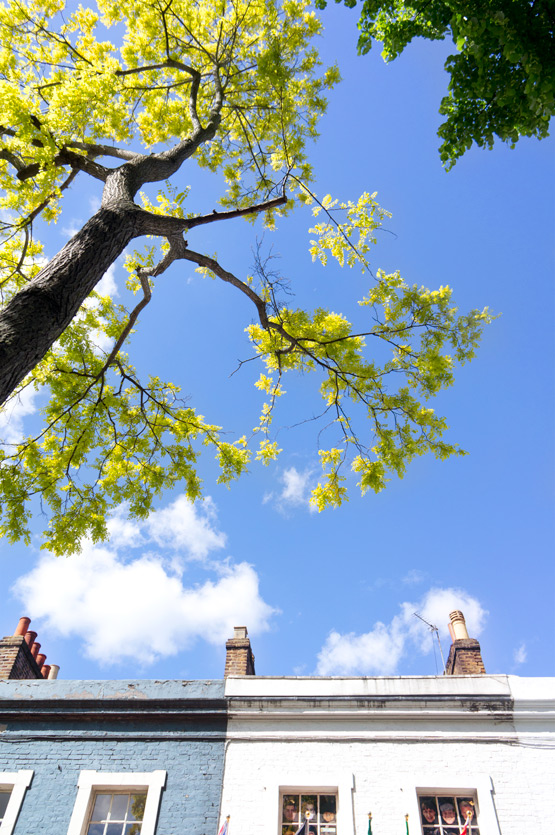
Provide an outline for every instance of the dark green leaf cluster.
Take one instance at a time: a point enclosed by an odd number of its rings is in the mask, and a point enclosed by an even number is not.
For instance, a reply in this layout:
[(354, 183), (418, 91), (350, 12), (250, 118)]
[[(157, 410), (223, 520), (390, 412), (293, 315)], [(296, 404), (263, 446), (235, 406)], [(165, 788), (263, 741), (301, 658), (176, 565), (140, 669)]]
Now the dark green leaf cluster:
[[(395, 59), (414, 38), (421, 37), (431, 40), (452, 39), (458, 51), (448, 57), (445, 67), (450, 76), (448, 95), (443, 98), (439, 112), (447, 117), (438, 132), (443, 142), (440, 148), (441, 159), (449, 170), (474, 142), (481, 147), (492, 147), (496, 136), (513, 147), (521, 136), (534, 136), (541, 139), (548, 135), (550, 119), (555, 112), (555, 43), (554, 34), (555, 12), (552, 0), (424, 0), (365, 0), (358, 25), (360, 30), (358, 49), (361, 54), (367, 53), (375, 39), (383, 43), (383, 55), (386, 61)], [(348, 8), (355, 5), (354, 0), (344, 0)], [(325, 0), (320, 0), (320, 9), (326, 5)]]

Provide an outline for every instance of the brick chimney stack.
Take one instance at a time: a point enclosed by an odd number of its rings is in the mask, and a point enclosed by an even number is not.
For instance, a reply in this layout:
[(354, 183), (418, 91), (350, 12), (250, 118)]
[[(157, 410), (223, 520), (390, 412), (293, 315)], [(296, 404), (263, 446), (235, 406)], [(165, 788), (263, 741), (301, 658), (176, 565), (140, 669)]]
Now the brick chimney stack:
[(35, 641), (37, 633), (28, 630), (31, 620), (27, 617), (22, 617), (13, 635), (0, 639), (0, 679), (32, 679), (55, 678), (59, 667), (55, 665), (45, 665), (46, 655), (37, 653), (41, 645)]
[(246, 627), (242, 626), (238, 627), (234, 627), (234, 636), (226, 642), (226, 657), (224, 677), (232, 675), (255, 675), (254, 656), (252, 652), (251, 646)]
[(462, 611), (455, 610), (450, 615), (449, 631), (452, 639), (452, 643), (446, 664), (445, 675), (452, 675), (486, 674), (485, 668), (482, 659), (480, 645), (478, 641), (469, 637)]

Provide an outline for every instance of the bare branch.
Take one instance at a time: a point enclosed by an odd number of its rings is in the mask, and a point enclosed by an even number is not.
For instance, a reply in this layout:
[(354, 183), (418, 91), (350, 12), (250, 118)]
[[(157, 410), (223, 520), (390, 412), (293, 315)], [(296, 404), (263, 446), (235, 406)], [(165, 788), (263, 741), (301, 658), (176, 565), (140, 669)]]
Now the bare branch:
[(162, 264), (164, 269), (175, 260), (180, 259), (190, 261), (208, 269), (224, 281), (233, 285), (248, 297), (254, 304), (257, 309), (262, 326), (267, 329), (272, 326), (268, 319), (265, 302), (250, 286), (225, 269), (214, 259), (206, 255), (187, 249), (187, 243), (182, 238), (178, 240), (177, 236), (170, 241), (170, 249), (166, 256), (150, 273), (151, 275), (160, 275)]
[(140, 280), (143, 291), (143, 298), (136, 306), (131, 313), (124, 329), (120, 335), (106, 361), (102, 370), (96, 377), (98, 379), (108, 368), (115, 360), (125, 340), (130, 333), (141, 311), (151, 301), (151, 291), (147, 272), (143, 270), (137, 269), (137, 274)]

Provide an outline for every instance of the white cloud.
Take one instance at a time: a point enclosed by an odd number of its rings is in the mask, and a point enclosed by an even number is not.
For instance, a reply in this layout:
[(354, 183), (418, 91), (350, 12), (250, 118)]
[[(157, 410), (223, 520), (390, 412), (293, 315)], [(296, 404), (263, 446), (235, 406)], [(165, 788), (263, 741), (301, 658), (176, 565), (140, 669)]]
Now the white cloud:
[(354, 633), (342, 634), (332, 631), (329, 635), (324, 646), (319, 654), (317, 671), (319, 675), (348, 675), (356, 673), (388, 675), (394, 673), (404, 650), (405, 637), (400, 629), (399, 618), (394, 618), (389, 627), (378, 621), (370, 632), (358, 635)]
[(182, 495), (168, 507), (158, 511), (150, 516), (146, 526), (151, 539), (159, 546), (168, 546), (178, 550), (186, 549), (192, 559), (204, 559), (210, 551), (223, 548), (226, 542), (226, 535), (215, 530), (214, 525), (216, 517), (215, 507), (209, 496), (202, 503), (192, 504)]
[(468, 632), (471, 637), (478, 638), (484, 628), (488, 613), (481, 605), (478, 600), (462, 589), (446, 588), (431, 588), (418, 604), (402, 603), (404, 621), (409, 625), (411, 636), (414, 642), (420, 645), (422, 652), (428, 651), (431, 644), (429, 636), (430, 630), (426, 625), (413, 616), (415, 611), (425, 620), (439, 629), (440, 637), (449, 638), (448, 622), (450, 613), (455, 610), (461, 610), (464, 615)]
[(407, 573), (402, 579), (402, 583), (409, 585), (418, 584), (422, 582), (426, 579), (426, 574), (418, 569), (410, 569)]
[(414, 615), (415, 611), (431, 624), (437, 627), (443, 638), (449, 634), (446, 623), (450, 612), (456, 609), (463, 611), (470, 636), (477, 637), (482, 632), (487, 615), (478, 600), (463, 590), (448, 588), (431, 588), (418, 603), (403, 602), (400, 606), (400, 613), (394, 616), (389, 624), (379, 622), (368, 632), (363, 634), (331, 632), (318, 656), (317, 672), (321, 675), (348, 675), (363, 674), (389, 675), (395, 673), (401, 658), (412, 650), (424, 654), (431, 652), (430, 629)]
[(36, 391), (33, 386), (30, 385), (23, 389), (21, 393), (5, 404), (0, 410), (0, 435), (1, 443), (8, 444), (14, 444), (20, 442), (25, 435), (23, 423), (23, 418), (35, 412), (37, 408), (35, 404), (35, 399), (39, 392)]
[(141, 532), (141, 526), (145, 524), (139, 520), (127, 518), (128, 508), (126, 504), (123, 504), (118, 507), (109, 520), (107, 525), (109, 533), (110, 546), (116, 549), (123, 548), (141, 547), (145, 545), (146, 541)]
[(314, 506), (310, 504), (310, 496), (312, 488), (311, 484), (312, 472), (310, 468), (303, 471), (298, 471), (294, 466), (284, 470), (280, 478), (283, 485), (282, 489), (280, 493), (269, 493), (264, 498), (264, 503), (273, 502), (279, 510), (284, 510), (291, 507), (297, 506), (302, 506), (312, 511), (316, 510)]
[[(197, 584), (184, 585), (180, 570), (175, 571), (160, 554), (144, 554), (138, 558), (125, 560), (113, 547), (114, 543), (137, 545), (140, 540), (140, 526), (128, 525), (122, 517), (111, 523), (114, 539), (109, 547), (98, 547), (87, 541), (81, 554), (63, 559), (44, 554), (34, 569), (15, 582), (14, 593), (37, 618), (45, 618), (47, 626), (69, 638), (77, 636), (84, 642), (86, 655), (103, 665), (134, 659), (143, 666), (186, 649), (199, 639), (219, 646), (232, 635), (235, 624), (248, 622), (250, 633), (267, 630), (270, 617), (277, 611), (260, 597), (257, 572), (246, 561), (235, 565), (221, 563), (210, 577)], [(195, 554), (195, 547), (189, 543), (185, 546)], [(219, 547), (205, 542), (204, 548)], [(170, 513), (169, 524), (174, 524)]]
[(171, 548), (179, 553), (180, 560), (205, 560), (211, 551), (222, 549), (226, 543), (226, 535), (217, 528), (217, 513), (214, 503), (210, 497), (192, 504), (185, 496), (179, 496), (166, 507), (151, 513), (146, 520), (128, 519), (128, 505), (121, 504), (112, 515), (108, 523), (110, 546), (117, 549), (142, 547), (153, 543), (160, 548)]
[(100, 295), (105, 296), (109, 296), (113, 299), (119, 295), (116, 280), (116, 268), (114, 263), (108, 269), (102, 278), (95, 287), (95, 291)]
[(527, 650), (526, 645), (523, 641), (514, 651), (513, 658), (515, 665), (521, 665), (525, 663), (527, 659)]
[[(114, 300), (119, 294), (116, 279), (116, 265), (112, 264), (97, 284), (94, 289), (100, 296), (108, 296)], [(91, 332), (91, 337), (92, 349), (97, 356), (102, 353), (109, 354), (114, 344), (114, 338), (105, 334), (101, 329), (96, 329)], [(88, 297), (83, 303), (83, 309), (94, 309), (98, 302), (94, 298)], [(77, 316), (82, 315), (80, 311)]]
[(61, 227), (60, 233), (69, 238), (71, 238), (79, 232), (83, 225), (81, 220), (77, 218), (73, 218), (68, 226)]

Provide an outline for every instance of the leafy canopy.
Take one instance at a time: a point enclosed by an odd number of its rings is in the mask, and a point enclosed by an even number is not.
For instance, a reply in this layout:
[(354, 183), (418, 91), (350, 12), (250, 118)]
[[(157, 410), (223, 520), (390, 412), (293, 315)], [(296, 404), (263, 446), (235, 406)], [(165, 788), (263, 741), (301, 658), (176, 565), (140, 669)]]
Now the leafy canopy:
[[(512, 146), (523, 136), (547, 137), (551, 118), (555, 113), (555, 47), (553, 3), (549, 0), (474, 0), (467, 2), (452, 0), (364, 0), (358, 26), (360, 30), (358, 49), (361, 54), (368, 53), (374, 39), (383, 43), (383, 56), (386, 61), (394, 60), (414, 38), (420, 37), (432, 40), (452, 39), (457, 51), (446, 59), (445, 68), (450, 75), (448, 95), (442, 99), (439, 111), (446, 119), (437, 132), (443, 141), (440, 150), (441, 160), (450, 169), (474, 142), (481, 147), (493, 147), (495, 135)], [(346, 6), (354, 7), (357, 0), (344, 0)], [(324, 9), (325, 0), (315, 4)]]
[[(381, 490), (392, 472), (402, 477), (411, 458), (429, 452), (442, 459), (462, 451), (443, 440), (446, 423), (428, 404), (429, 398), (453, 382), (454, 366), (472, 359), (483, 325), (491, 319), (486, 310), (459, 315), (447, 286), (435, 291), (409, 284), (397, 273), (372, 272), (367, 259), (377, 231), (388, 214), (368, 192), (352, 203), (317, 197), (310, 188), (311, 171), (305, 149), (325, 108), (325, 91), (339, 80), (336, 68), (322, 71), (313, 41), (321, 26), (304, 0), (184, 0), (105, 2), (66, 13), (60, 0), (9, 2), (0, 8), (2, 113), (0, 169), (4, 237), (0, 251), (0, 289), (4, 306), (42, 272), (44, 249), (32, 233), (37, 221), (56, 222), (67, 190), (89, 175), (105, 181), (103, 205), (114, 201), (114, 183), (125, 183), (132, 165), (148, 171), (151, 183), (175, 175), (188, 159), (223, 176), (222, 205), (228, 210), (202, 217), (190, 209), (187, 190), (167, 182), (153, 199), (140, 193), (137, 202), (150, 240), (146, 249), (127, 253), (128, 291), (141, 298), (131, 311), (94, 291), (33, 371), (15, 388), (7, 409), (28, 386), (48, 396), (39, 433), (0, 447), (1, 532), (12, 540), (29, 538), (34, 497), (39, 497), (49, 519), (44, 543), (57, 554), (76, 551), (83, 536), (104, 539), (109, 512), (125, 501), (132, 517), (146, 517), (161, 491), (180, 485), (192, 501), (202, 494), (196, 463), (202, 448), (212, 449), (220, 465), (220, 482), (227, 483), (247, 470), (253, 458), (267, 465), (280, 453), (271, 423), (288, 372), (318, 374), (322, 417), (333, 441), (320, 451), (323, 476), (312, 496), (318, 509), (344, 501), (348, 468), (358, 475), (360, 490)], [(221, 429), (183, 401), (179, 386), (156, 375), (143, 382), (123, 346), (130, 342), (142, 308), (157, 296), (153, 280), (179, 259), (194, 263), (200, 271), (232, 285), (251, 300), (258, 320), (246, 330), (263, 369), (256, 385), (264, 397), (259, 423), (235, 441), (223, 440)], [(342, 266), (361, 268), (371, 286), (359, 303), (367, 314), (365, 329), (355, 332), (345, 316), (322, 308), (310, 311), (287, 306), (280, 298), (281, 281), (260, 258), (253, 276), (238, 277), (213, 256), (192, 250), (182, 236), (199, 225), (262, 212), (269, 228), (292, 206), (312, 216), (311, 256), (325, 265), (330, 258)]]

